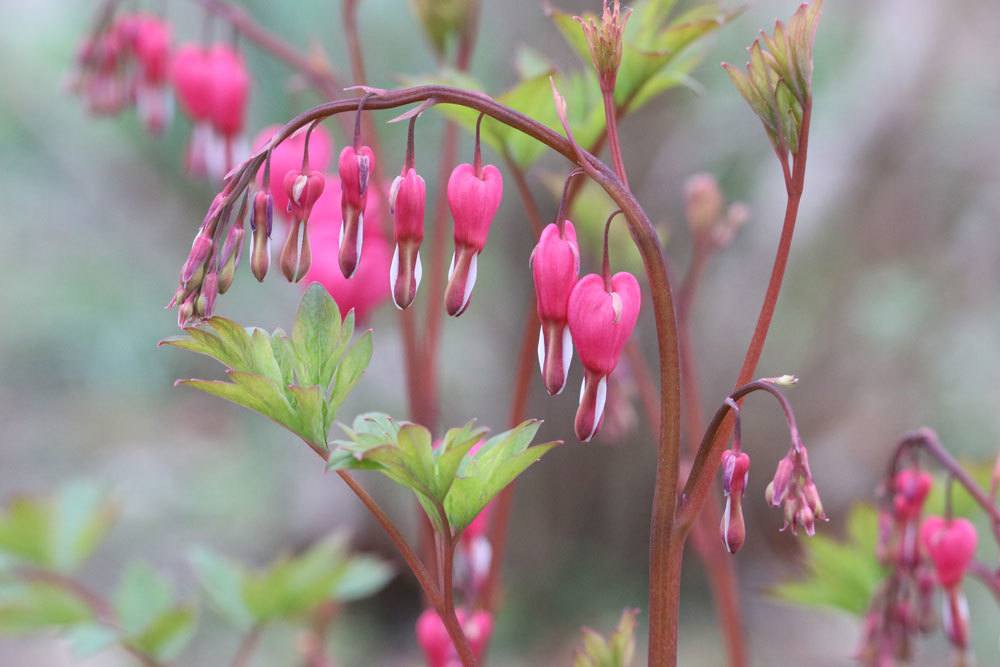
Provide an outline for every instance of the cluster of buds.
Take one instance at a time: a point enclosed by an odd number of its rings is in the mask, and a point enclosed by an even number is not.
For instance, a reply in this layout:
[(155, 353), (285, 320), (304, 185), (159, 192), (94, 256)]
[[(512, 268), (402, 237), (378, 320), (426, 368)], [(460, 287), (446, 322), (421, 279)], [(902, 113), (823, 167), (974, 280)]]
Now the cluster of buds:
[(804, 118), (811, 105), (812, 94), (813, 48), (817, 26), (822, 7), (822, 0), (813, 0), (802, 4), (786, 25), (781, 21), (776, 22), (772, 35), (763, 34), (749, 47), (749, 61), (746, 66), (746, 73), (727, 63), (722, 64), (738, 90), (761, 121), (779, 157), (784, 161), (789, 154), (796, 155), (799, 150), (799, 141)]
[[(213, 313), (217, 296), (226, 292), (232, 284), (242, 252), (249, 193), (244, 191), (234, 216), (235, 194), (226, 188), (213, 199), (192, 244), (192, 248), (180, 272), (178, 288), (167, 307), (178, 307), (178, 325), (183, 327), (193, 320), (210, 317)], [(258, 200), (254, 197), (251, 225), (259, 227), (263, 225), (270, 226), (270, 220), (262, 221), (258, 218)], [(265, 204), (264, 214), (269, 215)]]
[(110, 18), (79, 48), (70, 81), (71, 90), (83, 98), (89, 111), (96, 115), (115, 115), (133, 105), (147, 130), (154, 135), (160, 135), (169, 121), (172, 110), (172, 101), (168, 84), (171, 53), (171, 28), (161, 17), (146, 13), (127, 13)]
[(192, 176), (219, 179), (231, 170), (248, 151), (242, 138), (250, 87), (250, 78), (242, 54), (226, 44), (216, 43), (209, 47), (199, 44), (187, 44), (179, 48), (173, 58), (171, 69), (173, 85), (181, 107), (194, 124), (187, 154), (187, 167)]
[(697, 249), (702, 252), (724, 248), (729, 245), (736, 234), (749, 218), (749, 208), (739, 201), (727, 205), (716, 180), (711, 174), (699, 173), (688, 178), (684, 184), (685, 206), (685, 216)]
[(815, 520), (828, 520), (823, 508), (808, 462), (808, 454), (804, 445), (795, 438), (787, 454), (779, 461), (774, 477), (765, 489), (765, 497), (768, 503), (776, 507), (783, 507), (784, 523), (782, 530), (789, 529), (795, 535), (800, 527), (810, 536), (815, 534)]
[[(426, 609), (419, 617), (416, 624), (416, 638), (425, 656), (427, 667), (460, 667), (462, 663), (444, 623), (437, 612), (432, 609)], [(480, 610), (469, 614), (462, 608), (455, 610), (460, 626), (468, 641), (471, 650), (477, 661), (481, 659), (489, 642), (493, 628), (492, 616), (489, 612)]]
[(632, 11), (628, 7), (622, 12), (620, 0), (604, 0), (602, 16), (599, 21), (595, 16), (575, 17), (582, 27), (601, 90), (606, 94), (613, 94), (623, 53), (623, 37), (626, 25)]

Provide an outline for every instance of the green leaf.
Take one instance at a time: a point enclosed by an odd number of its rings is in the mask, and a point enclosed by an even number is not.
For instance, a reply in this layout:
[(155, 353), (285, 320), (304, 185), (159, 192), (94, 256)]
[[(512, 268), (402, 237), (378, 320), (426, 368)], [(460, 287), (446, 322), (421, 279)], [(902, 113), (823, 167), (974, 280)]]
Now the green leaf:
[(848, 539), (842, 542), (819, 534), (803, 542), (806, 573), (806, 578), (779, 584), (772, 592), (779, 599), (800, 605), (834, 609), (861, 616), (865, 613), (879, 584), (886, 574), (875, 554), (874, 544), (877, 534), (877, 513), (873, 507), (860, 504), (851, 509), (847, 519)]
[(54, 497), (22, 497), (13, 499), (0, 516), (0, 555), (14, 562), (26, 563), (70, 573), (82, 564), (102, 542), (114, 520), (114, 507), (100, 488), (85, 482), (76, 482), (67, 486)]
[(258, 328), (248, 330), (226, 318), (214, 317), (206, 320), (201, 327), (187, 327), (185, 336), (166, 339), (161, 344), (208, 355), (227, 366), (226, 373), (230, 381), (180, 380), (176, 384), (190, 386), (259, 413), (291, 431), (320, 452), (327, 452), (327, 434), (339, 406), (358, 382), (372, 356), (372, 339), (369, 331), (344, 355), (354, 330), (353, 312), (342, 321), (336, 304), (322, 286), (313, 283), (305, 293), (298, 309), (291, 337), (278, 328), (272, 335)]
[(137, 635), (127, 638), (124, 643), (147, 655), (151, 655), (159, 660), (172, 660), (185, 648), (194, 634), (196, 626), (196, 614), (192, 608), (184, 607), (177, 607), (167, 610), (153, 619), (145, 629)]
[(302, 385), (316, 385), (327, 387), (332, 379), (339, 357), (338, 350), (341, 346), (341, 319), (338, 307), (327, 291), (319, 283), (313, 283), (306, 291), (300, 303), (292, 330), (291, 342), (299, 365), (299, 380)]
[(77, 597), (63, 590), (44, 583), (25, 583), (8, 582), (0, 584), (0, 632), (18, 634), (47, 629), (59, 629), (89, 622), (94, 618), (90, 608)]
[(606, 639), (595, 631), (589, 628), (582, 628), (583, 644), (577, 651), (574, 658), (574, 667), (628, 667), (633, 663), (635, 655), (635, 636), (636, 618), (639, 613), (637, 609), (625, 609), (618, 624), (610, 638)]
[[(546, 8), (546, 12), (566, 42), (580, 58), (589, 67), (591, 63), (588, 45), (580, 23), (575, 20), (574, 16), (550, 6)], [(583, 17), (595, 16), (591, 13), (585, 13)]]
[(245, 574), (242, 566), (203, 548), (198, 548), (193, 551), (189, 557), (199, 582), (213, 607), (222, 615), (225, 620), (239, 630), (246, 631), (253, 625), (254, 617), (247, 608), (243, 598), (243, 581)]

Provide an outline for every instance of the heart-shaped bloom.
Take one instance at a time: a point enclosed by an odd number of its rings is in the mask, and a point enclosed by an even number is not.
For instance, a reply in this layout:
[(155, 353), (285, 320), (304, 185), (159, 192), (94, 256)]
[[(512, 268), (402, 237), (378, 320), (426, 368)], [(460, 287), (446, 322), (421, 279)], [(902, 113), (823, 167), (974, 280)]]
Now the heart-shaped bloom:
[(288, 212), (291, 219), (291, 225), (279, 258), (279, 264), (283, 273), (290, 282), (298, 282), (308, 271), (311, 261), (311, 248), (308, 236), (309, 230), (308, 222), (313, 207), (323, 194), (327, 178), (320, 171), (293, 170), (286, 173), (284, 180), (284, 188), (288, 203)]
[[(454, 667), (461, 664), (456, 651), (443, 621), (435, 610), (427, 609), (419, 617), (416, 626), (417, 640), (425, 656), (427, 667)], [(487, 611), (477, 611), (469, 615), (462, 609), (457, 609), (456, 615), (474, 656), (479, 660), (484, 653), (492, 632), (492, 617)]]
[(541, 326), (538, 347), (539, 362), (544, 385), (550, 395), (560, 394), (565, 385), (573, 353), (572, 340), (567, 323), (567, 314), (570, 295), (579, 277), (580, 257), (576, 232), (572, 222), (564, 220), (562, 228), (553, 222), (544, 229), (531, 255), (530, 264), (533, 275), (537, 310)]
[(394, 233), (395, 247), (390, 272), (390, 287), (395, 305), (402, 310), (408, 307), (414, 299), (422, 277), (422, 269), (419, 252), (424, 234), (424, 220), (426, 196), (426, 187), (424, 179), (411, 166), (393, 181), (390, 191), (390, 205), (394, 220)]
[[(287, 216), (288, 200), (284, 187), (284, 177), (290, 171), (297, 171), (301, 166), (306, 143), (306, 128), (302, 128), (276, 146), (271, 153), (271, 166), (269, 183), (265, 186), (273, 193), (275, 210), (282, 216)], [(333, 141), (328, 131), (322, 124), (313, 126), (309, 141), (309, 166), (320, 172), (325, 172), (329, 166), (332, 157)], [(254, 139), (253, 146), (255, 151), (264, 147), (282, 127), (275, 125), (270, 125), (261, 130)], [(261, 188), (265, 187), (263, 180), (263, 169), (258, 173), (258, 183)]]
[(133, 47), (135, 55), (140, 65), (142, 79), (149, 84), (158, 86), (166, 84), (170, 73), (171, 33), (169, 24), (154, 15), (144, 14), (138, 17), (134, 30)]
[(215, 44), (209, 54), (212, 72), (212, 97), (211, 120), (217, 132), (223, 137), (230, 139), (239, 135), (243, 131), (250, 86), (250, 78), (242, 55), (226, 45)]
[(213, 108), (213, 66), (208, 51), (200, 45), (187, 44), (180, 47), (174, 55), (171, 70), (173, 83), (177, 98), (186, 114), (196, 123), (210, 120)]
[(341, 197), (342, 215), (341, 239), (339, 253), (339, 263), (344, 276), (348, 278), (352, 276), (357, 267), (363, 250), (364, 228), (363, 219), (367, 203), (369, 182), (375, 168), (375, 157), (371, 147), (361, 145), (357, 149), (353, 146), (347, 146), (341, 151), (338, 162), (342, 193)]
[(454, 252), (449, 273), (449, 280), (445, 297), (447, 313), (452, 316), (459, 316), (468, 306), (477, 275), (477, 257), (486, 244), (490, 227), (501, 202), (503, 190), (503, 180), (501, 172), (494, 165), (485, 165), (478, 171), (472, 164), (464, 163), (455, 167), (450, 176), (447, 187), (447, 197), (454, 223)]
[(574, 345), (585, 372), (575, 424), (575, 430), (579, 440), (588, 441), (596, 434), (602, 420), (607, 394), (607, 378), (616, 367), (622, 351), (636, 324), (641, 304), (641, 291), (638, 281), (630, 272), (619, 272), (607, 280), (599, 274), (589, 274), (578, 281), (570, 294), (568, 306), (568, 323)]
[(977, 545), (977, 532), (973, 524), (965, 518), (954, 518), (950, 520), (937, 516), (930, 516), (924, 520), (920, 532), (920, 541), (935, 567), (938, 582), (942, 587), (949, 588), (957, 586), (961, 581), (975, 553)]

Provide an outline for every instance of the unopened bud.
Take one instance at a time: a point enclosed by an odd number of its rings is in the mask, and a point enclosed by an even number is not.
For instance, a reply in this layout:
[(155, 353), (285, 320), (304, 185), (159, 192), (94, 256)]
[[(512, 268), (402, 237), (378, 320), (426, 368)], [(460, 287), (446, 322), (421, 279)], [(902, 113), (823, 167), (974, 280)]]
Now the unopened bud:
[(724, 200), (716, 179), (709, 173), (698, 173), (688, 178), (684, 185), (685, 203), (685, 212), (688, 225), (693, 232), (698, 232), (710, 228), (716, 224), (721, 217), (724, 204)]
[(622, 59), (623, 49), (623, 37), (627, 21), (631, 14), (631, 9), (627, 8), (622, 12), (620, 0), (605, 0), (601, 19), (598, 23), (597, 17), (575, 17), (582, 27), (602, 92), (610, 93), (614, 91), (618, 70)]
[(194, 304), (196, 295), (193, 291), (184, 300), (178, 308), (178, 326), (183, 327), (195, 316), (195, 309)]
[(212, 251), (213, 243), (210, 235), (204, 227), (196, 236), (186, 261), (181, 271), (180, 280), (181, 284), (187, 284), (195, 273), (199, 267), (203, 266)]

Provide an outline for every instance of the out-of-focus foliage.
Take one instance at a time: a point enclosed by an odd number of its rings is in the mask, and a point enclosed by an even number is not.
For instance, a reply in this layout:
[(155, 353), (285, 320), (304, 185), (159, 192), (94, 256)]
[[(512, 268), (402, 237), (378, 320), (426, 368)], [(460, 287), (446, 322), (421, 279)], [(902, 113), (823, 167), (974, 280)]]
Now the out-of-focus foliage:
[(320, 450), (327, 451), (327, 434), (340, 406), (360, 379), (372, 356), (372, 339), (370, 330), (348, 349), (354, 329), (353, 311), (342, 321), (337, 305), (320, 285), (313, 283), (303, 296), (290, 337), (278, 328), (271, 334), (257, 328), (247, 329), (232, 321), (218, 316), (210, 318), (203, 325), (185, 328), (187, 335), (165, 339), (161, 344), (180, 348), (206, 355), (225, 365), (231, 382), (190, 379), (178, 382), (226, 399), (268, 417)]
[(304, 620), (318, 605), (328, 601), (344, 603), (372, 595), (379, 591), (393, 575), (392, 567), (378, 557), (349, 554), (344, 534), (336, 534), (318, 542), (299, 555), (281, 558), (265, 568), (251, 571), (240, 564), (206, 549), (196, 549), (190, 557), (200, 582), (214, 609), (236, 628), (246, 631), (255, 624), (278, 620), (297, 622)]
[(627, 609), (623, 612), (618, 624), (610, 637), (606, 638), (599, 633), (587, 627), (582, 629), (583, 636), (582, 645), (577, 651), (573, 663), (574, 667), (628, 667), (633, 664), (635, 653), (635, 635), (636, 621), (639, 611), (635, 609)]
[(559, 442), (529, 446), (542, 422), (529, 420), (486, 441), (473, 453), (469, 452), (483, 437), (487, 430), (475, 427), (473, 422), (447, 432), (438, 447), (434, 448), (430, 431), (417, 424), (395, 422), (385, 414), (370, 413), (357, 416), (351, 428), (343, 427), (349, 439), (335, 441), (327, 469), (334, 470), (350, 468), (376, 470), (413, 491), (428, 517), (439, 531), (444, 531), (444, 518), (454, 534), (460, 533), (498, 493)]
[[(887, 573), (876, 557), (876, 544), (878, 537), (878, 525), (877, 510), (869, 504), (857, 504), (850, 510), (846, 520), (846, 537), (842, 540), (819, 534), (802, 542), (804, 565), (807, 573), (804, 578), (779, 584), (772, 591), (776, 597), (790, 603), (837, 610), (860, 616), (864, 615), (879, 584)], [(984, 517), (981, 509), (962, 485), (954, 484), (952, 491), (952, 509), (953, 515), (981, 521)], [(930, 514), (944, 514), (947, 484), (945, 475), (938, 475), (925, 504), (925, 511)], [(965, 465), (965, 468), (979, 485), (988, 485), (993, 466), (987, 464)]]
[(115, 513), (114, 507), (100, 487), (89, 483), (77, 482), (66, 486), (61, 492), (51, 497), (21, 497), (13, 499), (0, 516), (0, 572), (5, 563), (9, 565), (23, 564), (48, 568), (62, 572), (71, 572), (78, 568), (98, 547), (112, 525)]

